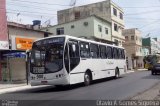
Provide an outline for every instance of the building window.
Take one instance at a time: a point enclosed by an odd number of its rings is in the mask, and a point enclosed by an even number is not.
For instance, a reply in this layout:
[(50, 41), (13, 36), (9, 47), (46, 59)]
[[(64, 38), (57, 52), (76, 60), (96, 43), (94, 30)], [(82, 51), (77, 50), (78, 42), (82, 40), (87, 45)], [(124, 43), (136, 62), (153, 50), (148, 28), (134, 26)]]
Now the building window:
[(98, 28), (99, 32), (102, 32), (102, 26), (100, 25), (98, 25)]
[(131, 40), (134, 40), (134, 36), (131, 36)]
[(116, 38), (114, 41), (116, 44), (117, 45), (119, 45), (119, 42)]
[(80, 17), (80, 12), (78, 11), (79, 12), (75, 12), (75, 19), (79, 19)]
[(113, 13), (116, 17), (117, 15), (117, 11), (114, 7), (113, 9)]
[(114, 23), (114, 31), (117, 31), (118, 33), (118, 25)]
[(136, 35), (136, 40), (138, 40), (138, 37)]
[(128, 41), (128, 36), (125, 36), (125, 40)]
[(120, 13), (120, 19), (124, 20), (123, 19), (123, 15), (124, 14)]
[(57, 28), (57, 35), (63, 35), (64, 33), (64, 28)]
[(108, 33), (108, 28), (105, 28), (105, 32), (108, 36), (109, 31)]

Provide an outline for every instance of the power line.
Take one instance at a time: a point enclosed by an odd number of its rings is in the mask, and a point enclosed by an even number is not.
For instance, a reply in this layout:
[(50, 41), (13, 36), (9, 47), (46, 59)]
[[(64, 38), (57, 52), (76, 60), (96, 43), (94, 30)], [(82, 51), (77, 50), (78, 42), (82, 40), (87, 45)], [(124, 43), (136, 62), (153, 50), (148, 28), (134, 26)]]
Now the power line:
[(151, 8), (149, 7), (155, 8), (160, 7), (160, 6), (146, 6), (142, 7), (121, 7), (124, 8)]
[(39, 12), (35, 12), (31, 11), (33, 12), (29, 11), (21, 11), (17, 10), (7, 9), (7, 10), (19, 12), (32, 13), (38, 14), (42, 14), (43, 16), (43, 14), (50, 15), (58, 15), (56, 14), (45, 13), (43, 12), (44, 13)]
[(139, 29), (141, 29), (148, 26), (153, 24), (157, 24), (157, 21), (159, 24), (160, 20), (156, 20), (156, 21), (149, 23), (140, 27)]
[[(42, 15), (38, 14), (34, 14), (24, 13), (20, 13), (20, 15), (30, 17), (34, 17), (32, 16), (38, 17), (42, 17)], [(19, 13), (15, 12), (8, 11), (5, 13), (10, 14), (16, 14), (17, 15)], [(43, 15), (43, 17), (49, 17), (49, 15)]]
[(41, 4), (45, 5), (43, 4), (47, 5), (51, 5), (64, 6), (70, 6), (68, 5), (56, 4), (54, 4), (43, 2), (44, 3), (40, 2), (35, 2), (31, 1), (19, 0), (10, 0), (12, 1), (19, 2), (32, 3), (37, 4)]
[(126, 19), (130, 19), (139, 20), (160, 20), (160, 19), (156, 19), (148, 18), (141, 18), (133, 17), (129, 17), (125, 16)]
[(135, 13), (127, 14), (125, 14), (125, 16), (132, 15), (138, 15), (141, 14), (139, 15), (144, 14), (150, 14), (154, 12), (155, 13), (156, 12), (160, 12), (160, 10), (154, 10), (152, 11), (148, 11)]
[[(30, 8), (37, 9), (41, 9), (49, 11), (57, 11), (58, 9), (57, 10), (53, 9), (40, 6), (28, 5), (30, 6), (22, 5), (17, 5), (13, 3), (8, 3), (8, 5), (12, 5), (18, 7), (16, 6), (21, 7)], [(33, 6), (33, 7), (32, 8), (32, 6)]]

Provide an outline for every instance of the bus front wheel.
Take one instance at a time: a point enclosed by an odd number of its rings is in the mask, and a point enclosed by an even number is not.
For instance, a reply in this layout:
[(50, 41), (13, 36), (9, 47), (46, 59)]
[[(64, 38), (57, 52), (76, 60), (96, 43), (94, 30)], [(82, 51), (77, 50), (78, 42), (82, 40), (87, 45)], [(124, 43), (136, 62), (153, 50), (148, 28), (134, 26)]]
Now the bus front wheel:
[(87, 86), (91, 84), (91, 74), (90, 76), (89, 72), (86, 72), (84, 76), (84, 85)]

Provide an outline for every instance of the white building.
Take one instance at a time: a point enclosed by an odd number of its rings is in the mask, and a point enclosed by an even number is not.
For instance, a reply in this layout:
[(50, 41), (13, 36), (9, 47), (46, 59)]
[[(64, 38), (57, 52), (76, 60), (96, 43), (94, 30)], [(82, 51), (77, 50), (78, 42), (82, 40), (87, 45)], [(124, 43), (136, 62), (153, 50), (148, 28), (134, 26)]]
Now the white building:
[(81, 19), (65, 23), (61, 24), (60, 24), (46, 28), (45, 28), (41, 30), (47, 31), (54, 34), (55, 35), (69, 35), (77, 37), (82, 37), (95, 40), (95, 39), (104, 40), (110, 42), (111, 42), (111, 23), (105, 20), (104, 19), (94, 15), (92, 16), (91, 16)]
[(125, 43), (123, 45), (126, 50), (127, 60), (127, 65), (128, 69), (140, 68), (144, 68), (143, 65), (144, 67), (143, 59), (144, 55), (143, 57), (142, 42), (142, 38), (141, 33), (137, 28), (133, 28), (131, 29), (127, 29), (123, 30), (123, 34), (125, 37)]
[(124, 15), (123, 9), (113, 2), (111, 1), (113, 0), (106, 0), (104, 1), (92, 4), (85, 5), (83, 6), (75, 7), (68, 9), (62, 10), (57, 12), (58, 17), (58, 24), (66, 23), (69, 22), (83, 18), (93, 15), (99, 16), (100, 17), (112, 23), (112, 40), (120, 45), (122, 45), (122, 44), (125, 40), (124, 36), (122, 35), (122, 31), (124, 28), (125, 27), (124, 22), (123, 13)]

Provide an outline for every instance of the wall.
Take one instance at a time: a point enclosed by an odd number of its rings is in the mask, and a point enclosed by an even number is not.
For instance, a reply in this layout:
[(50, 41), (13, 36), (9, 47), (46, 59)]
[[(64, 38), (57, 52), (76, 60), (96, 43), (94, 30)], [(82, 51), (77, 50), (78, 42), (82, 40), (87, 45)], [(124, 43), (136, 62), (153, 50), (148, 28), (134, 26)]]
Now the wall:
[(7, 27), (7, 23), (6, 10), (6, 0), (0, 0), (0, 41), (7, 41), (8, 43), (8, 38)]
[[(73, 36), (78, 37), (86, 36), (90, 38), (93, 34), (94, 34), (93, 29), (94, 24), (93, 26), (93, 21), (91, 18), (88, 18), (80, 20), (67, 23), (63, 24), (57, 25), (53, 27), (48, 28), (48, 31), (52, 33), (54, 33), (55, 36), (57, 31), (56, 30), (57, 28), (61, 28), (64, 27), (64, 33), (65, 35), (69, 35)], [(84, 22), (88, 22), (88, 26), (84, 26)], [(71, 28), (72, 25), (74, 25), (74, 28)]]
[(155, 54), (158, 53), (158, 45), (157, 41), (156, 41), (153, 39), (151, 39), (151, 54)]
[[(94, 30), (93, 28), (94, 32), (94, 36), (96, 36), (96, 38), (104, 39), (107, 40), (111, 41), (111, 23), (105, 22), (101, 20), (99, 20), (95, 18), (94, 19)], [(102, 27), (102, 32), (99, 32), (98, 27), (98, 25), (101, 25)], [(108, 34), (105, 33), (105, 28), (108, 28)]]
[[(76, 21), (71, 22), (63, 24), (57, 25), (53, 27), (48, 28), (48, 31), (55, 34), (56, 36), (56, 29), (59, 28), (64, 27), (64, 35), (69, 35), (77, 37), (81, 37), (94, 38), (92, 37), (102, 38), (106, 40), (110, 40), (111, 42), (111, 27), (110, 23), (109, 23), (105, 21), (99, 20), (101, 19), (96, 18), (93, 16), (94, 17), (90, 17)], [(102, 31), (101, 34), (98, 30), (98, 25), (101, 25), (102, 27)], [(105, 27), (108, 28), (109, 33), (107, 36), (104, 31), (105, 31), (104, 29)], [(84, 22), (88, 22), (88, 26), (84, 26)], [(71, 26), (74, 25), (74, 27), (72, 30)]]
[(58, 11), (57, 14), (58, 24), (69, 22), (73, 21), (74, 19), (75, 21), (75, 16), (74, 16), (75, 14), (74, 13), (78, 11), (80, 12), (80, 18), (84, 18), (92, 15), (96, 15), (105, 19), (111, 22), (111, 17), (110, 13), (111, 15), (110, 10), (111, 12), (110, 5), (110, 0), (108, 0), (106, 1), (100, 2), (87, 5), (80, 6), (78, 7), (74, 7), (69, 9)]
[(36, 40), (37, 39), (44, 38), (44, 33), (42, 32), (35, 31), (22, 28), (15, 27), (9, 26), (9, 38), (11, 42), (12, 48), (11, 46), (12, 50), (16, 50), (15, 39), (16, 37), (25, 38), (35, 39)]

